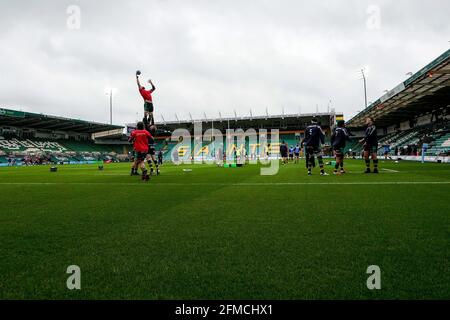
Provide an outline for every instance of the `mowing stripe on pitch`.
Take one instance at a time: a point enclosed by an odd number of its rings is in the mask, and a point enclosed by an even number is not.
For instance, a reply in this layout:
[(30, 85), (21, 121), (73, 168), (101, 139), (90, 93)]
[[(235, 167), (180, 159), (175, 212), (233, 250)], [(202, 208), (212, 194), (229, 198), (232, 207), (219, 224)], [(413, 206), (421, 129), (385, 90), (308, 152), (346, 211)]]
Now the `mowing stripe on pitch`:
[(293, 186), (316, 185), (337, 185), (341, 186), (350, 185), (449, 185), (450, 181), (398, 181), (400, 182), (392, 181), (387, 181), (385, 182), (297, 182), (261, 183), (244, 182), (242, 183), (156, 183), (148, 182), (150, 183), (139, 182), (133, 183), (93, 182), (68, 182), (70, 183), (62, 182), (12, 182), (10, 183), (6, 182), (0, 183), (0, 185), (15, 186), (13, 185), (22, 186), (43, 186), (66, 185), (81, 185), (85, 186), (89, 185), (120, 186), (150, 186), (154, 185), (159, 187), (164, 186), (238, 186)]

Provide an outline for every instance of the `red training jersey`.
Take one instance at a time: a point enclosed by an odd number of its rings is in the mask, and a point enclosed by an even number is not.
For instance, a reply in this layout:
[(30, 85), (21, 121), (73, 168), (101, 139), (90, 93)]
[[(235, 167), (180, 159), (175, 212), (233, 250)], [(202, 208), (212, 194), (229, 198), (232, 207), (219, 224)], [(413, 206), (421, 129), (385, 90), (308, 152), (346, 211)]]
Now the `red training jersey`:
[(148, 131), (144, 130), (134, 130), (131, 134), (131, 138), (133, 141), (134, 150), (138, 152), (148, 152), (149, 137), (150, 138), (152, 138), (152, 136)]
[(139, 91), (141, 95), (145, 101), (149, 101), (152, 102), (152, 94), (153, 90), (147, 90), (143, 87), (142, 86), (139, 90)]

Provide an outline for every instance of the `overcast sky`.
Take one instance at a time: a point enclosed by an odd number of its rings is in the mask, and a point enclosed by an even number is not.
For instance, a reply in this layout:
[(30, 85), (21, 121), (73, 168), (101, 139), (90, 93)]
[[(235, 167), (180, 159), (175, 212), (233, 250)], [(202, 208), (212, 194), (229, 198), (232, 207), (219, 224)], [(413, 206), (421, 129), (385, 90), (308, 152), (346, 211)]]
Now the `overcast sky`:
[(0, 0), (0, 107), (103, 122), (109, 122), (109, 101), (104, 92), (106, 87), (118, 88), (114, 98), (114, 123), (122, 125), (135, 120), (143, 114), (142, 100), (137, 92), (134, 75), (137, 69), (142, 70), (144, 79), (152, 78), (157, 88), (154, 95), (156, 121), (173, 119), (177, 113), (180, 118), (202, 118), (204, 113), (209, 117), (232, 115), (235, 109), (239, 115), (248, 115), (251, 109), (254, 115), (264, 114), (267, 106), (270, 114), (307, 112), (326, 111), (330, 100), (332, 107), (350, 117), (364, 106), (363, 86), (357, 71), (364, 66), (369, 65), (368, 86), (369, 101), (378, 99), (385, 89), (391, 89), (407, 78), (406, 72), (415, 72), (450, 48), (450, 0), (375, 0), (371, 1), (359, 0), (276, 1), (272, 0), (132, 0), (128, 1), (78, 0)]

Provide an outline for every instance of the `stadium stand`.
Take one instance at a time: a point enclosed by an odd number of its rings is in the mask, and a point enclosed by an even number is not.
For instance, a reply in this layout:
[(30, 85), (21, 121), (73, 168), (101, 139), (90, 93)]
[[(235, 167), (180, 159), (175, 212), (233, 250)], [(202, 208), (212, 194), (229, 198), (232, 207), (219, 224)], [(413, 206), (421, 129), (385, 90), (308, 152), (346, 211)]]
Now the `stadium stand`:
[(443, 154), (448, 155), (450, 154), (450, 133), (448, 133), (436, 139), (431, 148), (428, 150), (427, 155), (439, 155)]
[[(445, 146), (439, 149), (440, 145), (439, 144), (447, 131), (448, 124), (444, 123), (440, 124), (434, 124), (415, 127), (411, 129), (400, 131), (384, 136), (380, 141), (380, 147), (386, 146), (387, 144), (390, 148), (390, 155), (417, 155), (423, 144), (427, 143), (431, 148), (427, 150), (427, 155), (436, 155), (446, 151)], [(379, 153), (380, 155), (384, 153), (384, 149), (380, 148)], [(399, 150), (396, 154), (395, 150)], [(414, 150), (418, 150), (415, 153)]]
[[(436, 156), (446, 157), (437, 159), (439, 161), (448, 162), (450, 138), (450, 49), (416, 73), (367, 107), (350, 120), (347, 124), (358, 139), (362, 136), (364, 128), (364, 121), (366, 117), (374, 118), (379, 131), (379, 155), (383, 154), (385, 146), (390, 148), (390, 155), (405, 156), (405, 159), (417, 160), (417, 156), (421, 155), (423, 151), (426, 156), (430, 156), (430, 161), (436, 161)], [(361, 147), (354, 142), (349, 145), (357, 153), (361, 153)], [(428, 145), (428, 149), (423, 147)]]
[[(9, 159), (16, 164), (75, 163), (84, 163), (96, 161), (115, 161), (126, 160), (129, 146), (125, 136), (123, 140), (123, 127), (86, 121), (25, 112), (6, 109), (0, 109), (0, 165), (9, 164)], [(104, 137), (108, 137), (123, 144), (100, 144), (94, 138), (94, 134), (100, 134)]]

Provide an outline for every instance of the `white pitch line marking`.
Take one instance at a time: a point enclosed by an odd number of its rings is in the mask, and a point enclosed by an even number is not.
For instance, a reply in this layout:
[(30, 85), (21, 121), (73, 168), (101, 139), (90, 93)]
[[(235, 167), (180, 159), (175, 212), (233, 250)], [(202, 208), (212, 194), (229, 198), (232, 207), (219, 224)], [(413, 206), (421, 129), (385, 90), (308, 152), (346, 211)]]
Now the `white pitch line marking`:
[(400, 171), (390, 169), (382, 168), (381, 170), (383, 171), (395, 173), (399, 173)]

